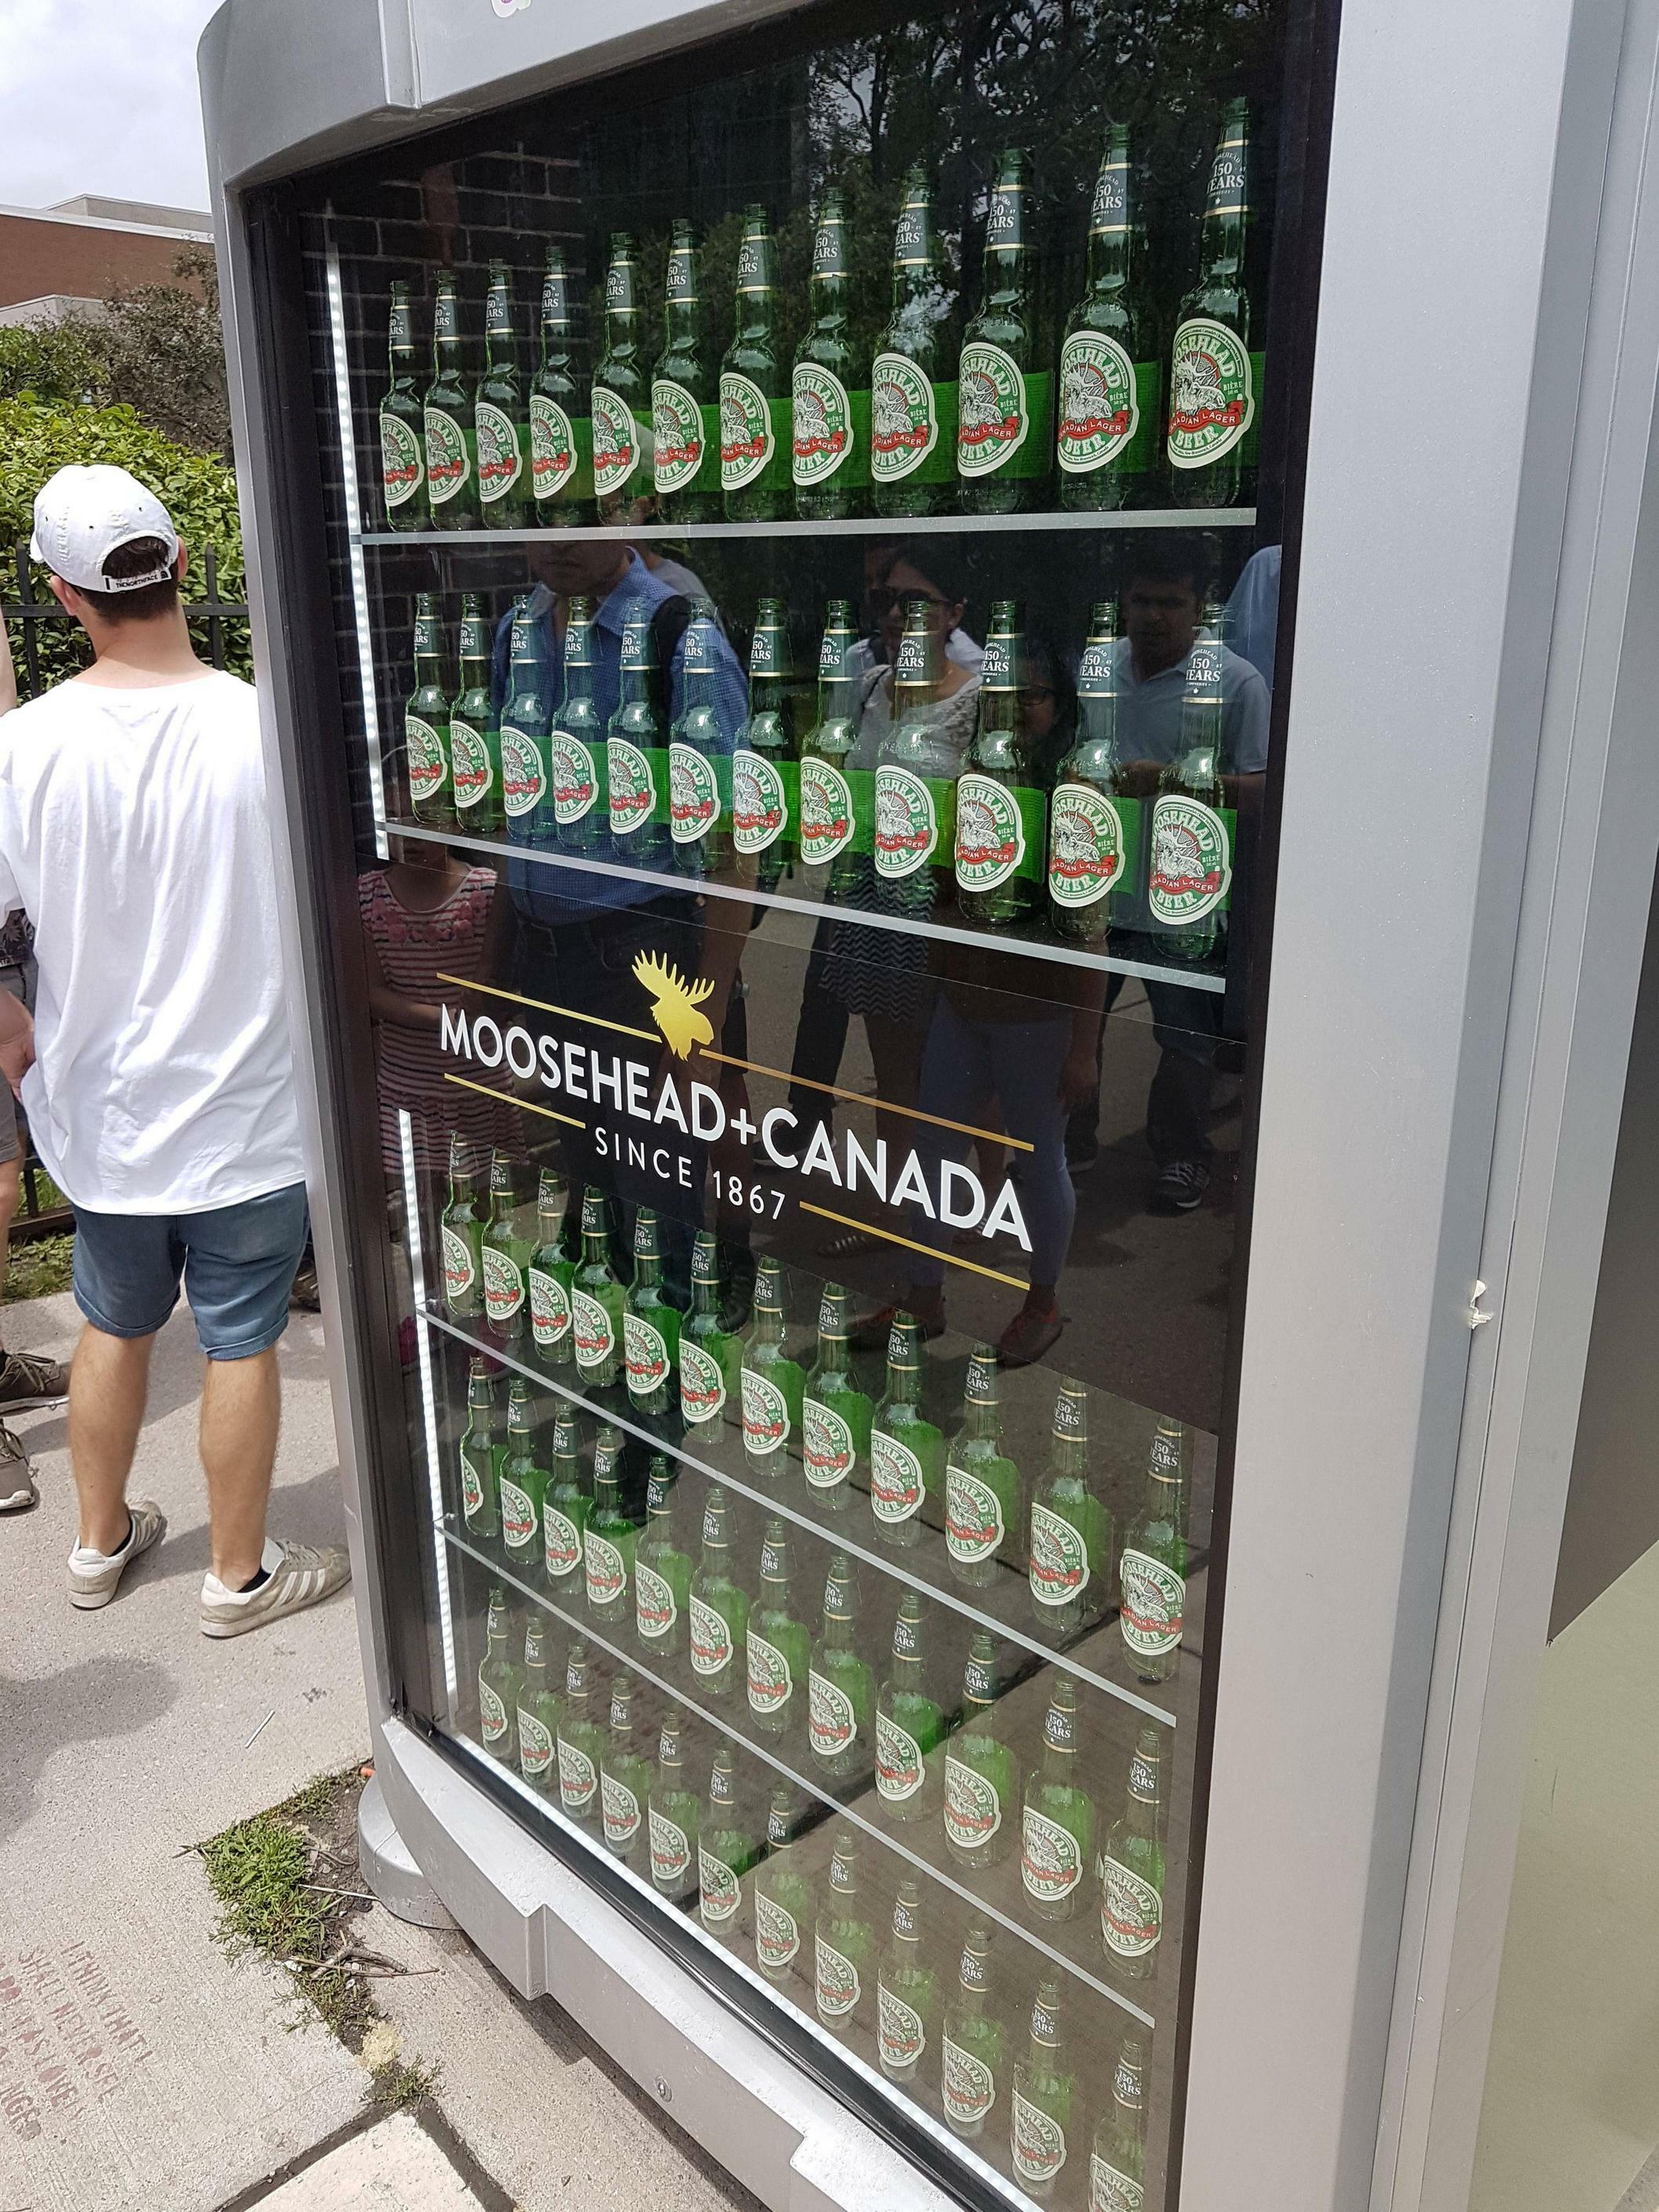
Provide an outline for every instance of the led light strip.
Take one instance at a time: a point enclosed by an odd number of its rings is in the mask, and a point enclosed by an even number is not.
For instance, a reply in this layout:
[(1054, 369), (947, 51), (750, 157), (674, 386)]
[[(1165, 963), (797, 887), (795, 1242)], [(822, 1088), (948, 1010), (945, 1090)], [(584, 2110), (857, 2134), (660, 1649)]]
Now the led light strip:
[(412, 1280), (418, 1364), (421, 1382), (434, 1543), (440, 1632), (450, 1712), (455, 1713), (458, 1684), (454, 1635), (448, 1584), (449, 1558), (446, 1543), (433, 1368), (421, 1237), (418, 1193), (415, 1170), (411, 1114), (406, 1109), (398, 1109), (408, 1245)]
[(362, 550), (362, 514), (358, 484), (340, 262), (331, 225), (326, 261), (326, 282), (339, 433), (343, 490), (349, 537), (349, 560), (352, 600), (357, 641), (360, 686), (377, 857), (389, 858), (373, 645), (364, 561)]

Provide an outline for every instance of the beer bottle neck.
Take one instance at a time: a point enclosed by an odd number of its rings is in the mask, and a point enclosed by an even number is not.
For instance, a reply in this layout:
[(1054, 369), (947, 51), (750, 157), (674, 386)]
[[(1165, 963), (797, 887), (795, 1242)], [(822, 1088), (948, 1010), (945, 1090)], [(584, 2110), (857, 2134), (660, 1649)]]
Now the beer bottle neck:
[(920, 1391), (919, 1368), (913, 1363), (902, 1363), (889, 1361), (886, 1370), (886, 1395), (890, 1404), (913, 1407), (919, 1403)]
[(1000, 1408), (995, 1399), (970, 1395), (965, 1399), (963, 1430), (963, 1437), (976, 1441), (997, 1441), (1000, 1436)]
[(634, 1284), (635, 1290), (658, 1286), (661, 1280), (661, 1262), (659, 1255), (653, 1249), (635, 1254)]
[(598, 1268), (609, 1273), (609, 1234), (603, 1229), (584, 1228), (582, 1237), (584, 1267)]
[(717, 1316), (720, 1304), (720, 1285), (718, 1282), (693, 1278), (691, 1291), (693, 1316), (702, 1318)]
[(488, 306), (485, 336), (487, 364), (491, 370), (509, 369), (517, 367), (517, 349), (509, 307), (504, 295), (499, 297), (492, 292)]
[(443, 675), (441, 654), (437, 648), (417, 648), (415, 657), (415, 677), (417, 688), (424, 690), (441, 690)]

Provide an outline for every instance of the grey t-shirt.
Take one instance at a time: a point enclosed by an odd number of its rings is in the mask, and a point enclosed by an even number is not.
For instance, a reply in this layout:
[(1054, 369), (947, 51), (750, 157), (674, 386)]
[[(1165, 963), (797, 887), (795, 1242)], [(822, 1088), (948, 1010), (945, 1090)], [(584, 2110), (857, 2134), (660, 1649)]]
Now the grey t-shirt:
[[(1120, 757), (1125, 761), (1146, 761), (1165, 765), (1182, 750), (1182, 709), (1188, 670), (1185, 659), (1144, 682), (1135, 677), (1130, 641), (1126, 636), (1117, 642), (1115, 662), (1118, 686), (1117, 740)], [(1249, 775), (1263, 772), (1267, 767), (1270, 697), (1266, 682), (1255, 667), (1224, 646), (1222, 655), (1223, 733), (1221, 769), (1224, 775)]]

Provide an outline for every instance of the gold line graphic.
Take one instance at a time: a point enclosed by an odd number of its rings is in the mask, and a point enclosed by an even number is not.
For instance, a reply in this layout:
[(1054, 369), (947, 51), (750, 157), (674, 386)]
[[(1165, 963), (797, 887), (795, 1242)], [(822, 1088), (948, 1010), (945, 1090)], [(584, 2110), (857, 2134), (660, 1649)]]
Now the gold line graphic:
[(440, 972), (436, 980), (461, 988), (475, 991), (619, 1033), (657, 1046), (661, 1041), (657, 1032), (627, 1025), (591, 1014), (544, 1002), (500, 988)]
[(587, 1125), (579, 1119), (562, 1114), (527, 1100), (517, 1098), (445, 1070), (443, 1079), (507, 1105), (520, 1108), (585, 1131)]
[(1024, 1292), (1030, 1288), (1027, 1280), (982, 1265), (963, 1260), (925, 1244), (804, 1200), (798, 1200), (799, 1209), (838, 1224), (869, 1234), (924, 1255), (994, 1279)]
[(907, 1107), (890, 1103), (835, 1085), (787, 1073), (783, 1071), (700, 1047), (698, 1056), (779, 1080), (786, 1084), (815, 1090), (868, 1107), (878, 1113), (890, 1113), (1005, 1146), (1020, 1152), (1033, 1152), (1034, 1146), (1000, 1132), (994, 1132)]

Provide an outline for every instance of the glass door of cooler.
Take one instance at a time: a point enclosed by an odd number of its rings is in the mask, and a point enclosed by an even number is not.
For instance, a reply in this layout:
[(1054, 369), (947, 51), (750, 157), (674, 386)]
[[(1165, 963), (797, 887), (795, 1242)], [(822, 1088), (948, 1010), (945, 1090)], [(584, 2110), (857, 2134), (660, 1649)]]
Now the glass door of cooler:
[(1310, 116), (1288, 5), (1140, 14), (1079, 0), (1011, 8), (823, 8), (315, 173), (288, 190), (305, 295), (340, 675), (340, 740), (324, 772), (354, 809), (356, 901), (336, 921), (370, 1036), (380, 1181), (360, 1195), (389, 1292), (407, 1417), (381, 1510), (407, 1532), (423, 1587), (399, 1595), (408, 1713), (530, 1827), (965, 2203), (1173, 2207), (1202, 1832), (1247, 1150), (1241, 1097), (1265, 951), (1262, 858), (1287, 466), (1300, 417)]

